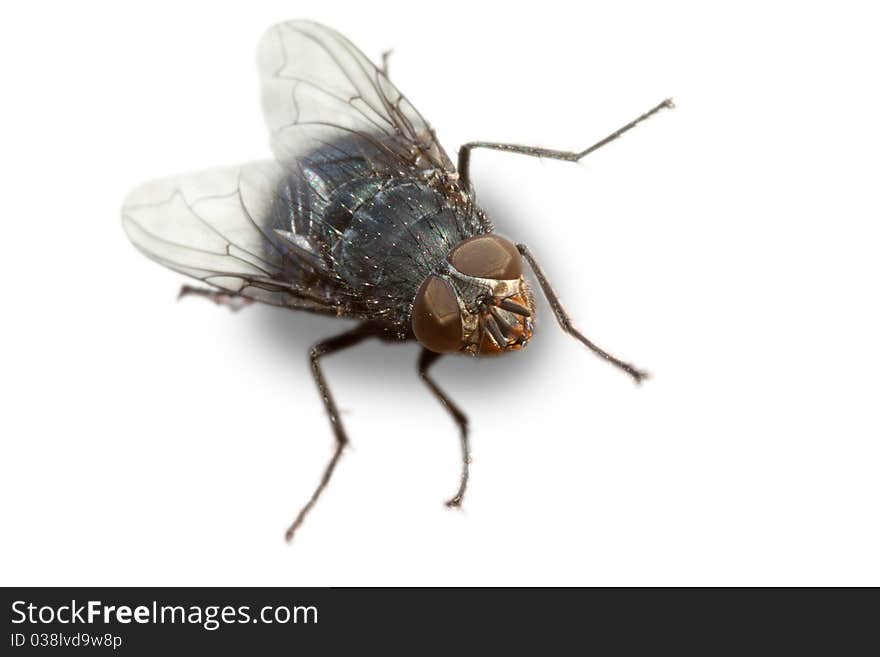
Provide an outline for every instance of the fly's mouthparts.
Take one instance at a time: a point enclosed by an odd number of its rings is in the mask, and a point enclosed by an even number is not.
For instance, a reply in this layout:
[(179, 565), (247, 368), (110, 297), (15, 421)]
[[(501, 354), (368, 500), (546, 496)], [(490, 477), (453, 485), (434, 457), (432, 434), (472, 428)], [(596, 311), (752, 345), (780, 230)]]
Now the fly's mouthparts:
[(495, 301), (497, 306), (509, 312), (526, 317), (530, 317), (531, 313), (529, 309), (507, 298)]

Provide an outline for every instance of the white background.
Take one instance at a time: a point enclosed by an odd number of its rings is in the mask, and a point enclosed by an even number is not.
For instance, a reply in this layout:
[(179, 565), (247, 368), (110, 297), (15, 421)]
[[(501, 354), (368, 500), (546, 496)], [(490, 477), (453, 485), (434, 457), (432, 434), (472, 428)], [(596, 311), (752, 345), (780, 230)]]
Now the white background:
[[(616, 3), (613, 10), (582, 3), (317, 3), (35, 3), (4, 5), (0, 19), (2, 178), (2, 425), (0, 582), (7, 585), (714, 584), (880, 585), (878, 381), (878, 152), (877, 18), (849, 3), (736, 3), (723, 10), (700, 3)], [(679, 104), (577, 166), (483, 151), (473, 157), (477, 192), (502, 233), (531, 244), (581, 329), (609, 349), (651, 371), (655, 378), (640, 388), (560, 332), (542, 304), (538, 333), (527, 351), (488, 362), (449, 358), (436, 368), (437, 378), (471, 415), (474, 459), (471, 486), (463, 513), (442, 506), (457, 484), (459, 454), (455, 427), (414, 375), (417, 346), (370, 343), (325, 363), (353, 442), (331, 485), (292, 546), (283, 542), (283, 530), (310, 493), (332, 448), (332, 435), (307, 369), (307, 346), (348, 324), (259, 306), (234, 314), (199, 299), (174, 302), (182, 278), (143, 258), (128, 244), (119, 223), (123, 194), (147, 178), (265, 157), (269, 152), (259, 108), (253, 51), (263, 30), (280, 19), (315, 18), (341, 30), (373, 58), (393, 47), (392, 78), (432, 123), (450, 154), (465, 140), (492, 139), (561, 148), (583, 148), (669, 95)]]

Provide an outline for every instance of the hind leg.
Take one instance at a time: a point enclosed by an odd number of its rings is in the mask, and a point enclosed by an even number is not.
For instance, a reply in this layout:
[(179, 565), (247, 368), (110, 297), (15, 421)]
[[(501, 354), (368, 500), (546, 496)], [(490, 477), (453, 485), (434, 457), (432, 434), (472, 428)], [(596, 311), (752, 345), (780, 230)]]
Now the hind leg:
[(219, 290), (183, 285), (178, 295), (178, 300), (186, 296), (200, 296), (208, 299), (218, 305), (225, 306), (234, 312), (236, 312), (254, 302), (252, 300), (235, 294)]

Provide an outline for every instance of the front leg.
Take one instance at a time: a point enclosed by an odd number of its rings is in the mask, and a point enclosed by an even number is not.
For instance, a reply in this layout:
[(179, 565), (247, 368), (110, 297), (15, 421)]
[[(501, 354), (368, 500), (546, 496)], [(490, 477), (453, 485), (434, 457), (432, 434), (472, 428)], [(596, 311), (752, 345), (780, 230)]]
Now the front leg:
[(525, 244), (517, 244), (517, 248), (523, 257), (528, 263), (534, 273), (543, 292), (561, 328), (567, 333), (589, 348), (600, 357), (629, 374), (637, 384), (649, 376), (648, 373), (608, 353), (586, 337), (575, 327), (541, 268), (529, 249)]
[(674, 104), (671, 98), (663, 101), (648, 111), (591, 146), (581, 151), (561, 151), (543, 148), (492, 142), (470, 142), (460, 147), (458, 157), (458, 173), (467, 188), (470, 184), (470, 177), (469, 168), (471, 151), (476, 148), (482, 148), (540, 157), (576, 162), (627, 132), (646, 119), (665, 108), (673, 108)]
[(459, 427), (462, 463), (459, 487), (455, 495), (446, 502), (446, 506), (455, 507), (461, 506), (468, 483), (470, 458), (468, 423), (467, 417), (459, 408), (439, 387), (428, 373), (428, 370), (442, 355), (423, 348), (418, 363), (418, 372), (420, 377), (448, 412)]

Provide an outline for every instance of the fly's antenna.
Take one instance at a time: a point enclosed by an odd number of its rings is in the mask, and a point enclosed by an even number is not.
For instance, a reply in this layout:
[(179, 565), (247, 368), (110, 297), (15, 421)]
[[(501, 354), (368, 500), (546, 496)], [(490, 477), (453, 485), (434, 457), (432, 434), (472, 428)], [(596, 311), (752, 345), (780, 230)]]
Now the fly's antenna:
[(526, 317), (530, 317), (531, 313), (529, 309), (507, 298), (496, 300), (495, 302), (497, 306), (505, 310), (514, 314)]
[(488, 306), (488, 311), (496, 324), (497, 324), (505, 338), (510, 339), (513, 335), (514, 331), (513, 327), (498, 311), (494, 305)]
[(481, 323), (484, 329), (488, 331), (488, 332), (499, 347), (505, 347), (509, 342), (502, 332), (494, 317), (489, 314), (484, 314), (481, 319)]

